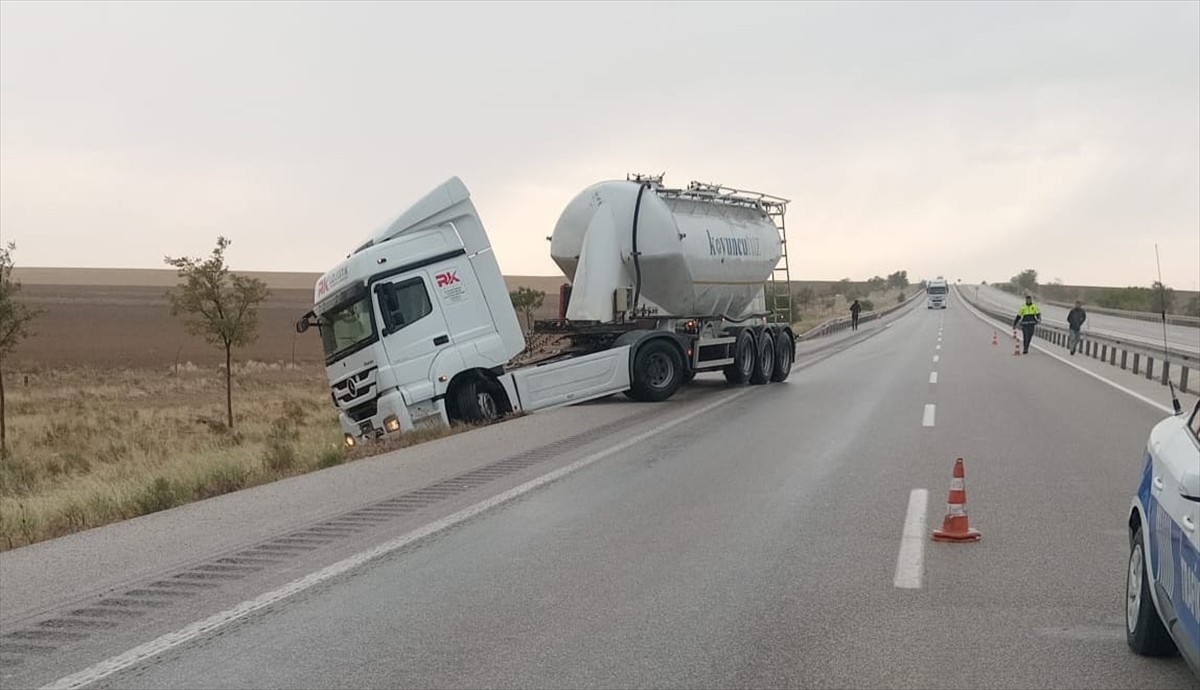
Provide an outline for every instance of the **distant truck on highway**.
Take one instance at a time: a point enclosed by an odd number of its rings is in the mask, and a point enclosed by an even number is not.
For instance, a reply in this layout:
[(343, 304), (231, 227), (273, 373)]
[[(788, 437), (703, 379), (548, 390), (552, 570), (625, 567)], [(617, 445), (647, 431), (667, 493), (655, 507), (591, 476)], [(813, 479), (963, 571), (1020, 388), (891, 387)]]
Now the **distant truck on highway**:
[(944, 277), (938, 276), (927, 283), (927, 309), (945, 309), (947, 306), (948, 292), (948, 284)]
[(666, 189), (660, 177), (633, 176), (624, 181), (600, 182), (581, 191), (564, 209), (551, 237), (551, 256), (570, 282), (561, 291), (560, 317), (539, 327), (538, 347), (529, 349), (486, 232), (463, 182), (454, 177), (424, 197), (317, 280), (313, 309), (296, 323), (300, 333), (315, 325), (322, 338), (328, 379), (347, 445), (427, 425), (489, 421), (509, 412), (556, 407), (623, 392), (637, 401), (665, 401), (698, 372), (721, 371), (730, 383), (784, 382), (791, 370), (796, 338), (788, 322), (771, 322), (763, 288), (780, 259), (787, 199), (694, 182), (685, 189)]

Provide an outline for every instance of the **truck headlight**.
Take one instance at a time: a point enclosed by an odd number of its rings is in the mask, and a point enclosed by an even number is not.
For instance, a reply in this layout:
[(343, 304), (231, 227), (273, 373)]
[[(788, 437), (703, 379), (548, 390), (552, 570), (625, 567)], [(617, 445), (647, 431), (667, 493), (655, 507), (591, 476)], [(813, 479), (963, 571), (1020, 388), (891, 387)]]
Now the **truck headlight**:
[(352, 448), (357, 444), (353, 436), (349, 434), (345, 434), (345, 444), (348, 448)]
[(396, 432), (400, 430), (401, 426), (397, 416), (391, 415), (384, 419), (384, 427), (389, 432)]

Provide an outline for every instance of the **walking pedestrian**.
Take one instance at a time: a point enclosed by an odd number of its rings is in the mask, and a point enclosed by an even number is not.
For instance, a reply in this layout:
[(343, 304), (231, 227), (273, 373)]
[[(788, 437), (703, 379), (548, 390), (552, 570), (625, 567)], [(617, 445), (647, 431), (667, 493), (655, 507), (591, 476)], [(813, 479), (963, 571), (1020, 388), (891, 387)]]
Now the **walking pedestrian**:
[(1083, 309), (1080, 301), (1076, 301), (1074, 307), (1068, 314), (1067, 318), (1069, 329), (1069, 338), (1068, 347), (1071, 355), (1075, 354), (1081, 342), (1081, 328), (1087, 317), (1085, 310)]
[(1021, 306), (1013, 322), (1014, 334), (1015, 336), (1015, 330), (1019, 324), (1024, 335), (1023, 346), (1023, 354), (1028, 354), (1028, 350), (1036, 327), (1041, 321), (1041, 314), (1039, 308), (1033, 304), (1033, 298), (1029, 295), (1025, 295), (1025, 304)]
[(859, 316), (862, 308), (858, 300), (855, 299), (850, 307), (851, 316), (852, 330), (858, 330)]

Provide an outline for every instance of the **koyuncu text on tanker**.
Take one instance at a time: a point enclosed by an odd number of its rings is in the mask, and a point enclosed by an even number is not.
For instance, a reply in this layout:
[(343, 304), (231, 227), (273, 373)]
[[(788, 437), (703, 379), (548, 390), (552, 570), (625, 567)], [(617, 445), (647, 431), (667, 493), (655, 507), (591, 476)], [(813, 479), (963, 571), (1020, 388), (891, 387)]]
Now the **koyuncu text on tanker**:
[(692, 182), (687, 189), (665, 189), (661, 177), (633, 177), (624, 181), (601, 182), (582, 191), (564, 209), (551, 238), (551, 256), (570, 281), (562, 290), (561, 318), (539, 324), (539, 351), (530, 352), (484, 228), (465, 185), (456, 177), (442, 184), (365, 242), (316, 282), (314, 308), (296, 323), (300, 332), (317, 325), (323, 342), (328, 377), (348, 445), (429, 424), (488, 421), (511, 411), (557, 407), (621, 392), (638, 401), (664, 401), (700, 371), (722, 371), (730, 384), (784, 382), (791, 370), (795, 339), (787, 319), (775, 323), (767, 309), (764, 287), (780, 259), (786, 199)]

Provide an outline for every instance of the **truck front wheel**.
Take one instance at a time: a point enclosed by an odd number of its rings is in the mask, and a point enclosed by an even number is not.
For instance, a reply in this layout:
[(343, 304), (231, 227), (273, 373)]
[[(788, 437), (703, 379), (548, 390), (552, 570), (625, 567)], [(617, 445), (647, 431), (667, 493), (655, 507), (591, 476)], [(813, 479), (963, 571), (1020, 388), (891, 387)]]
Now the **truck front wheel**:
[(503, 414), (505, 409), (504, 402), (498, 390), (499, 386), (493, 382), (472, 378), (462, 382), (456, 387), (455, 400), (460, 420), (469, 423), (490, 423), (500, 418)]
[(646, 343), (637, 350), (633, 364), (633, 378), (628, 396), (634, 400), (646, 402), (659, 402), (670, 398), (683, 383), (683, 361), (676, 347), (663, 340), (657, 339)]

